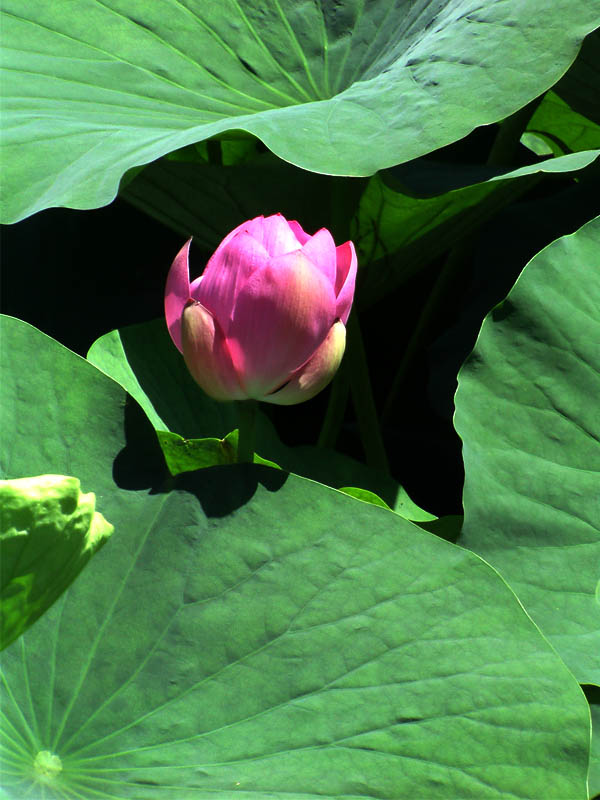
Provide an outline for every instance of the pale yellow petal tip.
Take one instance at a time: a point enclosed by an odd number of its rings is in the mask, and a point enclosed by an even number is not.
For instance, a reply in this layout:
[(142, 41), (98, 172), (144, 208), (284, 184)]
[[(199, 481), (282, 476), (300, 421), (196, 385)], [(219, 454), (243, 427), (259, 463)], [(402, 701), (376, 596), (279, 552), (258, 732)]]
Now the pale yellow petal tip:
[(311, 358), (286, 384), (283, 388), (276, 392), (260, 399), (274, 404), (287, 405), (297, 404), (311, 399), (328, 385), (333, 378), (339, 367), (345, 350), (346, 336), (346, 330), (344, 324), (338, 320), (334, 324), (322, 344)]

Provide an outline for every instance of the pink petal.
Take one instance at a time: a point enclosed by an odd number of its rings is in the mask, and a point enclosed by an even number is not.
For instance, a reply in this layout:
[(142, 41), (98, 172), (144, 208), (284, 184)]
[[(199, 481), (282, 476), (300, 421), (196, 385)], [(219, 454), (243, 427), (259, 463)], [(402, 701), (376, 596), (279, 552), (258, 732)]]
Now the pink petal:
[(345, 348), (346, 332), (344, 325), (338, 320), (332, 327), (324, 341), (307, 363), (294, 373), (287, 384), (281, 389), (272, 394), (259, 398), (265, 402), (283, 405), (289, 405), (303, 402), (313, 397), (329, 383), (335, 374), (341, 362)]
[(336, 306), (336, 315), (345, 325), (349, 316), (354, 296), (357, 270), (357, 259), (353, 242), (349, 241), (336, 248), (337, 260), (337, 274), (336, 278), (335, 291), (337, 299)]
[(198, 300), (199, 292), (199, 287), (204, 277), (201, 275), (190, 283), (189, 292), (190, 290), (190, 298), (194, 300)]
[(286, 219), (280, 214), (276, 214), (263, 219), (259, 218), (251, 221), (245, 229), (259, 242), (263, 245), (271, 257), (276, 257), (300, 249), (300, 244), (290, 227)]
[(333, 288), (320, 271), (299, 251), (274, 259), (250, 277), (238, 295), (234, 316), (227, 338), (234, 365), (240, 377), (240, 381), (250, 397), (260, 397), (283, 383), (291, 373), (305, 363), (324, 340), (335, 319), (335, 299)]
[(267, 251), (251, 234), (245, 231), (241, 231), (224, 246), (220, 246), (210, 259), (203, 274), (201, 283), (197, 287), (195, 298), (214, 314), (226, 333), (232, 316), (237, 295), (248, 278), (260, 267), (265, 265), (269, 258)]
[(322, 228), (307, 241), (302, 247), (302, 251), (309, 259), (325, 276), (332, 286), (335, 286), (336, 281), (337, 263), (336, 249), (334, 241), (328, 229)]
[(247, 398), (241, 388), (235, 372), (223, 333), (218, 322), (209, 311), (199, 303), (194, 303), (187, 306), (183, 313), (182, 336), (183, 355), (187, 366), (194, 379), (209, 396), (217, 400), (227, 401)]
[(239, 225), (226, 235), (219, 245), (217, 249), (223, 247), (239, 232), (248, 230), (248, 226), (258, 221), (261, 221), (265, 218), (261, 215), (249, 220), (245, 221)]
[(181, 333), (181, 319), (184, 308), (190, 297), (189, 276), (188, 258), (191, 239), (189, 239), (176, 256), (168, 273), (165, 291), (165, 316), (170, 335), (177, 348), (182, 352)]
[(309, 234), (305, 233), (302, 227), (297, 221), (293, 220), (294, 221), (288, 221), (288, 224), (293, 233), (300, 244), (303, 245), (311, 238)]

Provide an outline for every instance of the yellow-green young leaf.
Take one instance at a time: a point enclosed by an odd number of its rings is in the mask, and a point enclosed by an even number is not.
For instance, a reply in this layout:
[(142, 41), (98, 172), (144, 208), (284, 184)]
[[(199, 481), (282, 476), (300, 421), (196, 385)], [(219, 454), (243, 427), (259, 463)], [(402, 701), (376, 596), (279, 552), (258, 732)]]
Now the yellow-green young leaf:
[(0, 481), (0, 649), (4, 648), (18, 637), (48, 609), (74, 580), (92, 556), (113, 532), (113, 528), (95, 508), (96, 499), (94, 493), (82, 494), (78, 478), (59, 475), (40, 475), (40, 476)]

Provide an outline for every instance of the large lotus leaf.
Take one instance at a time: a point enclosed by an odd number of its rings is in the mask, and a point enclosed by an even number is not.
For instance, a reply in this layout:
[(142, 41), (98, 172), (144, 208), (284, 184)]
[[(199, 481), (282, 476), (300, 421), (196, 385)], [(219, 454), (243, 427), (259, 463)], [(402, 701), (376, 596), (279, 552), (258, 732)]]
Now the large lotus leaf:
[(590, 707), (592, 722), (592, 735), (589, 776), (588, 779), (590, 798), (600, 797), (600, 687), (596, 686), (586, 686), (584, 688), (587, 698), (590, 703)]
[(579, 171), (597, 162), (600, 149), (566, 155), (516, 169), (500, 171), (477, 166), (449, 169), (447, 165), (423, 160), (396, 168), (372, 177), (362, 195), (351, 228), (351, 236), (357, 247), (360, 264), (366, 264), (381, 259), (367, 274), (362, 287), (361, 299), (364, 304), (377, 300), (448, 249), (456, 242), (531, 187), (540, 177)]
[(113, 528), (95, 508), (96, 499), (94, 493), (81, 494), (79, 480), (75, 477), (60, 475), (39, 475), (0, 482), (0, 649), (6, 647), (43, 614), (70, 584), (92, 556), (113, 532)]
[(456, 427), (463, 440), (466, 477), (464, 493), (465, 524), (459, 542), (484, 556), (509, 582), (533, 618), (581, 682), (592, 683), (600, 681), (600, 606), (598, 599), (600, 552), (600, 417), (597, 403), (600, 391), (600, 217), (545, 248), (526, 267), (506, 300), (494, 309), (484, 322), (475, 349), (459, 373), (459, 386), (456, 397)]
[[(146, 491), (147, 464), (135, 458), (142, 438), (153, 434), (150, 426), (133, 431), (121, 388), (93, 367), (31, 327), (14, 320), (4, 320), (3, 391), (14, 403), (3, 405), (3, 423), (18, 434), (19, 444), (5, 455), (6, 474), (73, 468), (85, 483), (101, 487), (103, 504), (118, 530), (52, 609), (4, 653), (2, 676), (2, 771), (4, 796), (10, 800), (78, 800), (91, 797), (190, 800), (243, 793), (250, 798), (326, 797), (401, 798), (585, 798), (590, 716), (581, 690), (498, 574), (474, 554), (436, 538), (390, 512), (280, 471), (244, 465), (200, 471), (190, 478)], [(21, 425), (23, 409), (37, 411), (35, 425)], [(14, 370), (34, 352), (37, 370)], [(65, 400), (62, 389), (68, 384), (78, 388)]]
[(363, 175), (419, 156), (466, 136), (473, 128), (502, 119), (553, 85), (571, 64), (585, 35), (600, 23), (599, 3), (583, 0), (433, 0), (355, 0), (312, 2), (308, 0), (224, 0), (218, 3), (169, 0), (80, 0), (75, 4), (67, 0), (5, 0), (2, 16), (6, 66), (3, 145), (4, 183), (2, 221), (14, 221), (51, 205), (92, 208), (113, 199), (123, 172), (173, 150), (232, 130), (257, 135), (276, 155), (306, 169), (330, 174)]
[[(181, 445), (185, 449), (186, 469), (191, 468), (223, 463), (221, 444), (215, 438), (222, 439), (239, 424), (235, 404), (219, 403), (206, 396), (192, 380), (181, 356), (172, 343), (163, 319), (106, 333), (91, 346), (88, 359), (127, 390), (138, 401), (157, 431), (169, 431), (185, 438)], [(381, 474), (342, 454), (307, 445), (291, 448), (282, 443), (265, 415), (259, 413), (256, 450), (258, 454), (290, 471), (337, 488), (355, 486), (374, 492), (385, 500), (400, 515), (416, 521), (434, 520), (434, 516), (418, 507), (400, 485), (387, 475)], [(172, 449), (178, 445), (172, 438), (160, 437), (163, 448), (169, 447), (168, 460), (174, 456)]]
[(537, 631), (501, 578), (477, 557), (416, 528), (387, 511), (363, 504), (316, 484), (292, 476), (278, 489), (256, 473), (234, 468), (206, 472), (184, 491), (159, 497), (154, 524), (133, 530), (105, 549), (101, 565), (80, 577), (62, 604), (6, 653), (3, 676), (8, 695), (2, 704), (7, 720), (5, 788), (12, 799), (29, 789), (32, 775), (47, 784), (46, 797), (185, 798), (231, 796), (237, 790), (253, 798), (317, 797), (414, 798), (585, 798), (589, 720), (585, 701), (567, 670)]

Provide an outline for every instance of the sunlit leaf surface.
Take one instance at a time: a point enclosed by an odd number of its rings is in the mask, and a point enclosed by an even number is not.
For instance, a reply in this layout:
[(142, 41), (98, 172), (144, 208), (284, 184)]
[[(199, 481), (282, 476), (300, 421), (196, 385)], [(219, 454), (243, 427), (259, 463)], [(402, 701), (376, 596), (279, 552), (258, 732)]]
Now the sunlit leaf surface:
[(489, 314), (482, 327), (474, 352), (461, 370), (456, 401), (456, 427), (463, 440), (466, 476), (464, 496), (465, 522), (459, 543), (478, 552), (504, 575), (538, 625), (582, 683), (596, 683), (600, 678), (600, 605), (598, 601), (600, 550), (600, 418), (597, 400), (600, 394), (600, 217), (570, 235), (560, 238), (538, 254), (525, 268), (508, 297)]
[(207, 3), (200, 0), (80, 0), (75, 4), (69, 0), (5, 0), (2, 15), (6, 75), (3, 118), (4, 182), (2, 221), (14, 221), (49, 206), (96, 207), (112, 200), (123, 172), (176, 149), (231, 130), (254, 133), (278, 156), (306, 169), (329, 174), (363, 175), (419, 156), (461, 138), (477, 126), (501, 120), (553, 85), (575, 58), (582, 38), (600, 22), (597, 5), (583, 0), (421, 0), (343, 0), (267, 0), (259, 4), (246, 0)]

